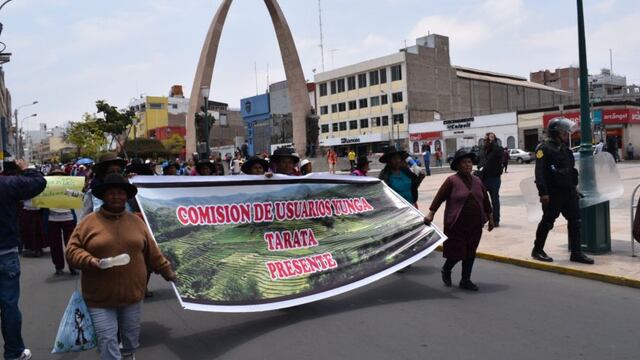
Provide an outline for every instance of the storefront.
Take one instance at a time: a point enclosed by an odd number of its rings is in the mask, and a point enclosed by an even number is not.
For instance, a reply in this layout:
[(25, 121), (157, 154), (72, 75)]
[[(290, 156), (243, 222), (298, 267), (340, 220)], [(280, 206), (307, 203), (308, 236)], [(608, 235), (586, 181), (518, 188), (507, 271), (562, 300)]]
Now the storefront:
[(337, 138), (320, 139), (319, 143), (321, 147), (333, 147), (339, 156), (345, 156), (351, 148), (358, 154), (382, 153), (384, 146), (389, 145), (389, 134), (376, 133), (378, 134), (371, 134), (352, 136)]
[(486, 132), (494, 132), (500, 144), (509, 148), (515, 148), (518, 143), (518, 133), (516, 113), (503, 113), (476, 117), (428, 122), (415, 124), (410, 124), (409, 129), (410, 133), (411, 153), (419, 153), (416, 149), (422, 150), (428, 146), (433, 154), (437, 149), (441, 149), (444, 155), (452, 153), (463, 147), (482, 146)]

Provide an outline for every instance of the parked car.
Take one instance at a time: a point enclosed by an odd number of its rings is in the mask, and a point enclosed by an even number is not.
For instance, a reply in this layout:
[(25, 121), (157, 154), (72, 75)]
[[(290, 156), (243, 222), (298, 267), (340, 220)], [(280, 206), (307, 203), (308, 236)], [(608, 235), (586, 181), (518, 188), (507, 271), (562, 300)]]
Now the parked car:
[[(480, 153), (480, 149), (478, 146), (475, 146), (471, 147), (463, 147), (457, 150), (463, 149), (467, 151), (471, 151), (471, 152), (475, 153), (476, 157), (476, 162), (475, 160), (474, 165), (477, 165), (477, 162), (479, 158)], [(449, 153), (450, 154), (447, 154), (446, 162), (450, 164), (454, 157), (455, 153)]]
[[(574, 146), (576, 147), (572, 147), (571, 150), (573, 154), (575, 161), (579, 161), (580, 159), (580, 146)], [(595, 154), (595, 146), (594, 148), (594, 156)]]
[(529, 152), (525, 151), (521, 149), (510, 149), (509, 152), (510, 160), (515, 161), (519, 164), (525, 163), (530, 164), (533, 159), (533, 154)]

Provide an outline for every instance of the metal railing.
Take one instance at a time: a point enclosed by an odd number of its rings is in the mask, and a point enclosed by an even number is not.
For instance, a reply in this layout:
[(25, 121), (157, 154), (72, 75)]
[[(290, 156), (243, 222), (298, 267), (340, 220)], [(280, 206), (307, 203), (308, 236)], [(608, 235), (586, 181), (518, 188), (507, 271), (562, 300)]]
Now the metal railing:
[(634, 221), (634, 217), (635, 213), (637, 210), (638, 206), (636, 200), (636, 194), (640, 188), (640, 184), (638, 185), (637, 185), (632, 193), (631, 198), (630, 210), (631, 232), (631, 237), (632, 257), (635, 257), (635, 242), (633, 233)]

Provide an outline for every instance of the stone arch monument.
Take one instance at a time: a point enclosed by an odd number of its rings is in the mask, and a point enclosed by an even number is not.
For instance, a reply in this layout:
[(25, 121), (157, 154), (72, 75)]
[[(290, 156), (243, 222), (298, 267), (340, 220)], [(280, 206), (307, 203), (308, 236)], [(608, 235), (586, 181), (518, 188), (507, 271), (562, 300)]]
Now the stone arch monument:
[[(264, 0), (274, 26), (287, 79), (289, 99), (292, 111), (293, 137), (294, 146), (301, 155), (305, 153), (307, 142), (307, 119), (312, 110), (306, 83), (299, 58), (292, 35), (284, 15), (276, 0)], [(195, 115), (204, 102), (204, 97), (200, 94), (202, 86), (210, 88), (219, 43), (225, 20), (229, 10), (232, 0), (223, 0), (214, 17), (208, 30), (198, 63), (191, 92), (186, 124), (186, 149), (187, 157), (192, 156), (196, 149)]]

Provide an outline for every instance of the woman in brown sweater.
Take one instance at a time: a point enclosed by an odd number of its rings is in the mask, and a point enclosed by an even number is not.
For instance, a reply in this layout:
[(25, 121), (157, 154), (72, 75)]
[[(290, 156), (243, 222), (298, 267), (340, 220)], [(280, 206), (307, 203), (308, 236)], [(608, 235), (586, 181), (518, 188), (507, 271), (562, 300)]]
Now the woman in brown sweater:
[[(125, 202), (136, 194), (137, 189), (118, 174), (108, 174), (102, 184), (93, 189), (93, 195), (105, 202), (100, 211), (89, 214), (76, 228), (72, 235), (66, 251), (66, 255), (69, 265), (82, 271), (82, 293), (89, 309), (96, 332), (101, 359), (133, 358), (133, 354), (139, 343), (141, 304), (145, 294), (148, 268), (161, 275), (168, 281), (175, 281), (175, 275), (168, 260), (163, 256), (143, 221), (137, 216), (125, 210)], [(101, 269), (100, 259), (114, 257), (121, 254), (128, 254), (130, 261), (125, 265)], [(121, 337), (123, 348), (119, 350), (118, 329)]]
[(473, 162), (475, 154), (462, 149), (457, 151), (450, 167), (458, 173), (447, 178), (439, 190), (430, 207), (430, 211), (425, 218), (425, 223), (430, 224), (433, 220), (435, 213), (442, 203), (446, 201), (444, 220), (444, 232), (448, 238), (444, 244), (443, 256), (447, 259), (442, 269), (442, 279), (446, 286), (451, 286), (451, 271), (457, 262), (462, 261), (462, 278), (459, 284), (460, 288), (477, 292), (478, 288), (470, 279), (473, 265), (480, 240), (484, 223), (489, 221), (488, 231), (492, 231), (494, 226), (491, 206), (487, 192), (481, 180), (476, 176), (472, 175)]

